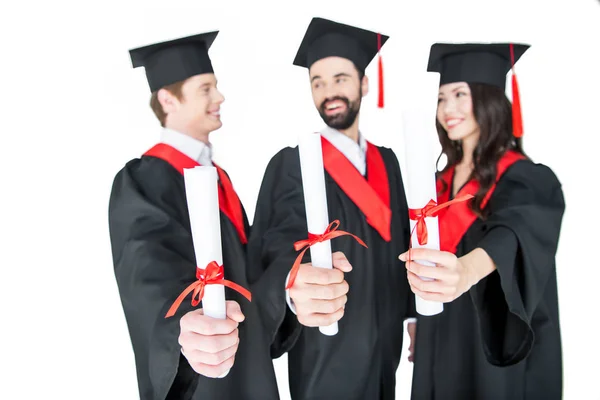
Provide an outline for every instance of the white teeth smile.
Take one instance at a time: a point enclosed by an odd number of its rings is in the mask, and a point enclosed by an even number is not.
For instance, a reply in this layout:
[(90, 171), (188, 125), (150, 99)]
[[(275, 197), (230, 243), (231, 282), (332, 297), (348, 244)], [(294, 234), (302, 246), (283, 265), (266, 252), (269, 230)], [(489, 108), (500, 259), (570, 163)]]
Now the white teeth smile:
[(334, 103), (336, 104), (331, 104), (325, 107), (329, 110), (331, 110), (339, 108), (341, 105), (338, 103)]
[(452, 119), (447, 122), (448, 127), (452, 127), (462, 122), (462, 120), (460, 119)]

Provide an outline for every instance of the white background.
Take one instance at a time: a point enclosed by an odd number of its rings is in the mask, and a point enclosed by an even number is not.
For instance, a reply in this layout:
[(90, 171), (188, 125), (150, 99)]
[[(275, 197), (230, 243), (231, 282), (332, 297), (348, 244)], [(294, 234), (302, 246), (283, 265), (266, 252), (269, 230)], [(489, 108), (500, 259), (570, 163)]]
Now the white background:
[[(279, 2), (195, 0), (121, 5), (114, 3), (21, 2), (0, 11), (2, 150), (2, 246), (0, 250), (2, 322), (0, 346), (3, 375), (0, 398), (135, 399), (137, 392), (133, 355), (113, 273), (107, 222), (108, 199), (114, 174), (130, 159), (138, 156), (157, 141), (160, 128), (147, 103), (150, 95), (143, 70), (131, 69), (128, 48), (215, 29), (221, 30), (210, 52), (226, 100), (222, 108), (223, 128), (210, 136), (216, 149), (215, 160), (227, 169), (252, 221), (257, 192), (268, 160), (281, 147), (295, 144), (298, 134), (317, 129), (323, 125), (312, 103), (306, 71), (291, 64), (310, 18), (317, 15), (391, 35), (383, 50), (386, 86), (386, 109), (376, 109), (376, 62), (368, 68), (373, 91), (362, 102), (361, 129), (370, 141), (395, 149), (404, 170), (401, 110), (420, 107), (434, 113), (438, 75), (425, 73), (430, 44), (439, 41), (517, 41), (533, 44), (517, 65), (524, 118), (526, 152), (536, 161), (550, 165), (563, 184), (567, 205), (557, 259), (564, 356), (565, 399), (600, 399), (597, 380), (599, 321), (592, 305), (597, 299), (600, 264), (596, 257), (599, 219), (594, 203), (599, 134), (597, 115), (600, 104), (600, 4), (593, 0), (532, 1), (315, 1)], [(398, 374), (398, 399), (409, 398), (411, 369), (405, 352)], [(285, 357), (275, 361), (283, 399), (288, 398)]]

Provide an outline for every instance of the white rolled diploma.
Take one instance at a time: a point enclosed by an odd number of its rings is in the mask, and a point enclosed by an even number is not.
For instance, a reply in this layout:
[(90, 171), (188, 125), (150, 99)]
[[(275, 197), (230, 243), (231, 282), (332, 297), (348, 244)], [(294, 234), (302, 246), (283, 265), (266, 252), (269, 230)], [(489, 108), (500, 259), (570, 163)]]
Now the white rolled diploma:
[[(307, 222), (308, 232), (314, 234), (323, 234), (330, 223), (328, 215), (326, 191), (324, 170), (322, 153), (321, 138), (320, 134), (310, 133), (309, 134), (301, 135), (299, 139), (299, 150), (305, 207)], [(316, 244), (310, 247), (311, 261), (313, 266), (323, 268), (332, 269), (332, 253), (330, 240)], [(331, 336), (336, 335), (338, 331), (338, 324), (336, 322), (328, 326), (319, 327), (320, 332), (326, 335)]]
[[(218, 192), (218, 176), (216, 168), (211, 166), (198, 166), (190, 169), (184, 169), (184, 176), (186, 195), (196, 262), (199, 268), (205, 269), (208, 264), (215, 260), (219, 265), (223, 264), (221, 237), (220, 214)], [(216, 319), (226, 319), (226, 310), (225, 289), (224, 285), (212, 285), (205, 285), (202, 302), (203, 314)], [(226, 371), (221, 377), (226, 376), (230, 371)]]
[[(428, 113), (421, 111), (411, 111), (403, 113), (405, 158), (407, 174), (405, 181), (407, 185), (407, 200), (409, 208), (413, 209), (422, 208), (432, 199), (437, 201), (436, 179), (435, 178), (436, 166), (431, 139), (436, 137), (435, 124), (435, 113)], [(413, 248), (427, 248), (439, 250), (440, 246), (438, 218), (433, 216), (425, 218), (428, 235), (427, 244), (423, 245), (419, 244), (415, 226), (417, 221), (410, 220), (411, 233), (415, 229), (411, 244)], [(443, 302), (429, 301), (415, 295), (416, 310), (420, 315), (430, 316), (443, 312)], [(436, 267), (433, 263), (423, 260), (414, 260), (422, 264)], [(426, 278), (422, 279), (431, 280)]]

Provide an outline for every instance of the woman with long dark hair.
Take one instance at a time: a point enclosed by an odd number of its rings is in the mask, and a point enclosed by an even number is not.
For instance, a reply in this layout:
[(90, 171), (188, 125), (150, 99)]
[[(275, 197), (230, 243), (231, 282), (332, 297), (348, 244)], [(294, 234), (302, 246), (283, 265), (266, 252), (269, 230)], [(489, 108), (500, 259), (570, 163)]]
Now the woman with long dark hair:
[(513, 105), (505, 95), (506, 74), (529, 46), (506, 44), (433, 44), (427, 70), (441, 73), (436, 125), (446, 165), (438, 174), (438, 204), (467, 194), (473, 196), (470, 200), (452, 204), (439, 214), (441, 251), (414, 249), (399, 256), (403, 260), (424, 260), (435, 263), (437, 267), (429, 267), (413, 261), (405, 262), (412, 291), (423, 299), (445, 302), (443, 312), (434, 316), (419, 316), (414, 354), (413, 399), (511, 399), (560, 399), (562, 395), (562, 364), (555, 257), (565, 205), (560, 182), (549, 167), (532, 162), (524, 153), (521, 142), (522, 128), (516, 78), (513, 73)]

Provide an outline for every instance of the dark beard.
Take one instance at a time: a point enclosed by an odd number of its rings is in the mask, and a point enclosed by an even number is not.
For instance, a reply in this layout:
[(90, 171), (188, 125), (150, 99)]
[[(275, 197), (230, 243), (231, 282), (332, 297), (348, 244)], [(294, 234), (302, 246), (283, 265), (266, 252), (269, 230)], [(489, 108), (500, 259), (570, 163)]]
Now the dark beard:
[[(350, 102), (348, 98), (338, 96), (326, 99), (322, 103), (318, 110), (321, 117), (328, 127), (338, 130), (343, 130), (347, 129), (353, 125), (360, 110), (361, 96), (360, 92), (357, 100)], [(344, 102), (346, 106), (346, 110), (342, 113), (331, 116), (327, 116), (325, 113), (325, 105), (328, 101), (339, 100)]]

